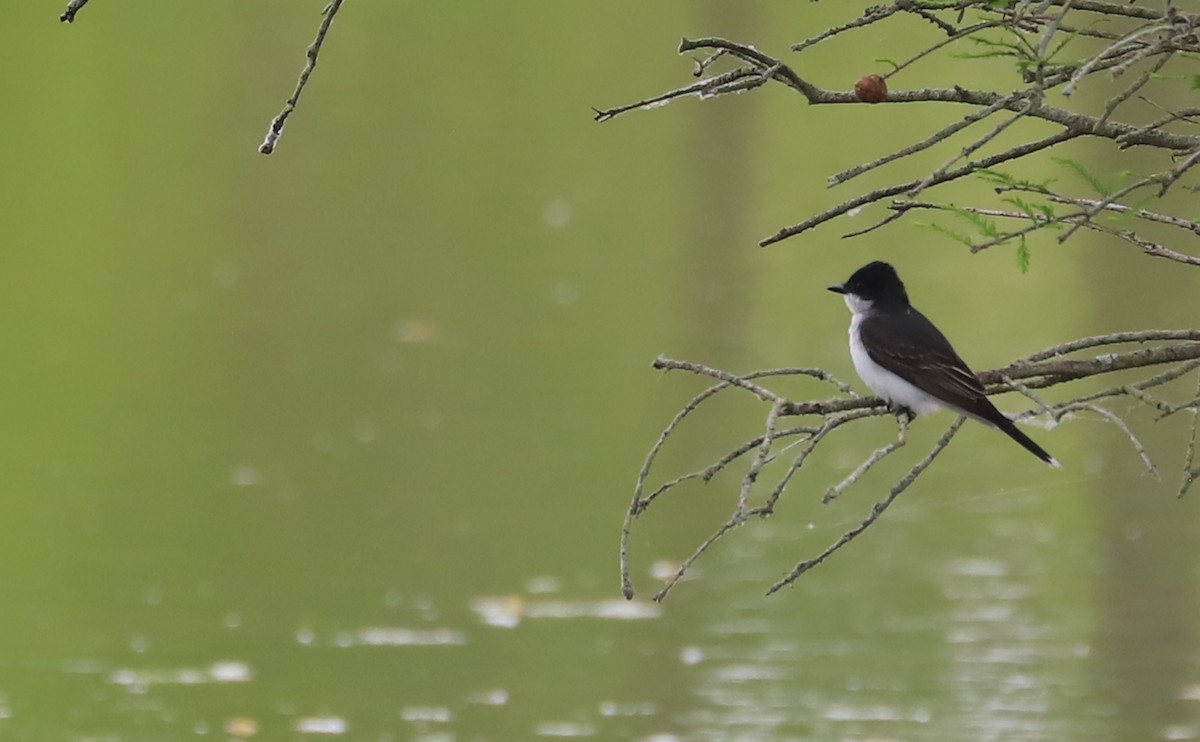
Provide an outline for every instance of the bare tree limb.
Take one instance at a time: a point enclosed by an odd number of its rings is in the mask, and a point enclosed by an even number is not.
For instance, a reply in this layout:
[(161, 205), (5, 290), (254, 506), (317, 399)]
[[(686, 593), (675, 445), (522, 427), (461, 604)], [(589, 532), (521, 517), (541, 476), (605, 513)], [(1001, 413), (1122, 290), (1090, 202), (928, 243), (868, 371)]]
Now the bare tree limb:
[[(656, 369), (685, 372), (719, 381), (686, 403), (667, 426), (645, 459), (622, 530), (620, 552), (621, 585), (626, 597), (633, 598), (634, 588), (629, 569), (629, 546), (632, 524), (657, 498), (683, 482), (699, 479), (707, 482), (737, 459), (754, 453), (738, 485), (738, 494), (731, 515), (681, 563), (653, 598), (662, 601), (697, 560), (718, 541), (754, 517), (769, 518), (792, 479), (833, 431), (867, 418), (892, 414), (883, 400), (876, 397), (839, 397), (831, 399), (793, 402), (763, 385), (771, 379), (800, 375), (835, 385), (844, 396), (849, 394), (845, 385), (817, 368), (781, 369), (738, 375), (696, 363), (660, 357), (653, 362)], [(1156, 411), (1160, 420), (1181, 411), (1190, 411), (1193, 427), (1200, 412), (1200, 385), (1191, 399), (1175, 404), (1151, 391), (1200, 369), (1200, 330), (1148, 330), (1082, 338), (1030, 354), (1002, 368), (978, 374), (990, 395), (1015, 390), (1032, 400), (1037, 407), (1014, 416), (1015, 421), (1040, 415), (1054, 424), (1090, 412), (1120, 428), (1149, 472), (1158, 475), (1150, 453), (1123, 417), (1099, 402), (1121, 396)], [(670, 480), (646, 496), (645, 489), (655, 459), (674, 429), (701, 405), (725, 390), (736, 390), (769, 407), (762, 433), (735, 446), (709, 466)], [(799, 563), (789, 575), (771, 587), (772, 594), (822, 562), (873, 524), (900, 494), (911, 485), (948, 444), (962, 422), (961, 418), (945, 432), (938, 445), (898, 480), (864, 520), (815, 557)], [(1074, 381), (1120, 371), (1144, 370), (1166, 365), (1167, 371), (1053, 403), (1033, 392)], [(896, 440), (869, 453), (848, 475), (825, 489), (822, 502), (829, 502), (860, 482), (868, 471), (905, 445), (908, 421), (901, 418)], [(801, 447), (758, 505), (754, 493), (768, 469), (788, 448)], [(1200, 474), (1195, 463), (1194, 440), (1188, 450), (1181, 493), (1185, 491)], [(819, 416), (820, 425), (780, 426), (787, 416)], [(1148, 347), (1095, 354), (1098, 349), (1139, 343)], [(1094, 353), (1088, 357), (1073, 357), (1084, 350)]]
[[(1126, 102), (1160, 90), (1165, 81), (1191, 80), (1190, 68), (1171, 74), (1200, 55), (1200, 14), (1182, 12), (1172, 1), (1151, 8), (1097, 0), (998, 3), (981, 0), (896, 0), (868, 8), (858, 17), (834, 26), (792, 46), (794, 52), (805, 52), (837, 36), (874, 28), (877, 35), (901, 16), (918, 16), (940, 36), (900, 63), (883, 60), (893, 68), (881, 76), (896, 79), (911, 65), (954, 44), (975, 43), (983, 52), (966, 55), (945, 69), (962, 70), (971, 58), (1011, 59), (1022, 86), (1004, 90), (969, 89), (961, 84), (882, 91), (882, 100), (864, 101), (856, 90), (824, 88), (808, 76), (822, 67), (786, 63), (750, 45), (716, 37), (682, 39), (679, 53), (704, 52), (698, 73), (719, 57), (737, 61), (738, 68), (727, 74), (735, 79), (717, 85), (712, 78), (630, 104), (597, 112), (597, 120), (608, 120), (630, 109), (652, 107), (679, 96), (696, 94), (703, 98), (756, 88), (772, 81), (802, 95), (809, 104), (922, 103), (957, 104), (978, 109), (924, 137), (827, 178), (832, 187), (865, 173), (917, 155), (958, 136), (969, 126), (1007, 111), (1011, 113), (962, 147), (956, 155), (918, 180), (894, 183), (850, 198), (759, 241), (763, 247), (799, 234), (883, 200), (907, 194), (909, 198), (976, 172), (1017, 164), (1031, 156), (1079, 137), (1107, 139), (1122, 149), (1138, 146), (1181, 158), (1173, 168), (1149, 174), (1120, 189), (1105, 190), (1088, 205), (1077, 199), (1080, 210), (1068, 219), (1031, 219), (1026, 226), (976, 248), (980, 249), (1012, 241), (1019, 242), (1019, 263), (1023, 270), (1029, 265), (1025, 237), (1064, 223), (1059, 242), (1072, 237), (1080, 228), (1099, 229), (1137, 247), (1142, 253), (1200, 266), (1200, 259), (1131, 230), (1122, 231), (1095, 223), (1095, 217), (1113, 207), (1135, 208), (1119, 200), (1154, 185), (1161, 198), (1200, 161), (1200, 135), (1172, 124), (1191, 121), (1200, 109), (1152, 104), (1167, 114), (1152, 123), (1118, 120)], [(1070, 98), (1068, 107), (1047, 103), (1047, 92), (1058, 89), (1066, 96), (1107, 70), (1112, 90), (1098, 112), (1085, 111), (1083, 103)], [(845, 237), (863, 235), (896, 221), (902, 214), (894, 211), (869, 226), (848, 232)], [(970, 159), (987, 148), (994, 148), (1001, 134), (1025, 139), (1001, 151)], [(1060, 127), (1058, 133), (1030, 135), (1024, 121), (1044, 121)], [(967, 11), (978, 16), (964, 22)], [(1118, 83), (1129, 72), (1134, 79)], [(1190, 220), (1163, 213), (1168, 219)]]

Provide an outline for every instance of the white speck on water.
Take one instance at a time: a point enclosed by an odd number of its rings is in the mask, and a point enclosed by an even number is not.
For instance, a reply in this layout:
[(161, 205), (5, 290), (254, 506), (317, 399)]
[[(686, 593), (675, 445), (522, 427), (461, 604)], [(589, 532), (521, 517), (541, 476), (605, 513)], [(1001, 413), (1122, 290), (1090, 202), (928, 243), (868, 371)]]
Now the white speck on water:
[(243, 662), (237, 661), (219, 661), (209, 666), (208, 674), (214, 682), (249, 682), (253, 676), (250, 666)]
[(566, 737), (592, 736), (597, 732), (592, 724), (567, 722), (545, 722), (537, 725), (535, 734), (539, 736)]
[(350, 647), (354, 645), (354, 636), (346, 632), (342, 632), (337, 634), (334, 642), (336, 646), (344, 648)]
[(442, 707), (419, 707), (415, 706), (403, 708), (400, 712), (400, 716), (404, 721), (411, 722), (430, 722), (443, 723), (450, 722), (453, 718), (452, 712), (448, 708)]
[(998, 560), (978, 559), (961, 559), (954, 562), (951, 566), (951, 571), (956, 574), (974, 577), (999, 577), (1008, 574), (1008, 566), (1003, 562)]
[(467, 643), (467, 637), (463, 632), (445, 628), (422, 630), (388, 627), (370, 627), (358, 631), (357, 644), (369, 646), (460, 645)]
[(373, 422), (364, 420), (356, 423), (354, 427), (354, 437), (361, 443), (370, 443), (376, 440), (377, 434), (376, 426)]
[(661, 614), (661, 609), (658, 604), (644, 601), (616, 599), (592, 602), (582, 601), (555, 601), (531, 602), (525, 606), (524, 615), (531, 618), (576, 618), (583, 617), (626, 620), (632, 620), (658, 618)]
[(846, 212), (848, 217), (855, 217), (861, 213), (863, 207), (855, 207), (850, 209)]
[(685, 665), (692, 666), (697, 664), (704, 659), (704, 653), (701, 648), (693, 645), (682, 647), (680, 654), (680, 661)]
[(204, 670), (188, 667), (173, 669), (148, 669), (136, 670), (129, 668), (121, 668), (110, 673), (109, 680), (112, 684), (128, 687), (132, 692), (145, 693), (151, 685), (197, 685), (207, 683), (247, 682), (252, 679), (252, 672), (247, 664), (237, 661), (224, 661), (214, 663)]
[(137, 673), (131, 669), (125, 668), (121, 668), (111, 673), (109, 677), (110, 682), (116, 685), (128, 686), (133, 684), (138, 681), (139, 677)]
[(226, 628), (233, 629), (239, 628), (242, 624), (242, 617), (240, 613), (234, 612), (228, 612), (223, 618), (223, 624)]
[(441, 427), (443, 420), (441, 412), (435, 409), (429, 409), (422, 411), (420, 417), (420, 424), (423, 429), (430, 431), (436, 431)]
[(1181, 700), (1190, 701), (1200, 701), (1200, 683), (1185, 686), (1180, 690), (1177, 697)]
[(824, 718), (834, 721), (899, 721), (905, 719), (897, 710), (886, 706), (866, 706), (862, 707), (845, 704), (835, 704), (828, 707), (823, 714)]
[(521, 621), (525, 601), (519, 596), (511, 595), (504, 597), (475, 598), (471, 603), (471, 608), (480, 618), (487, 625), (499, 628), (515, 628)]
[(659, 580), (666, 580), (672, 577), (678, 569), (679, 564), (666, 560), (657, 560), (651, 564), (649, 571), (650, 576)]
[(200, 684), (205, 682), (210, 679), (207, 675), (196, 669), (192, 668), (185, 668), (178, 671), (177, 681), (181, 684), (188, 685)]
[(331, 453), (335, 448), (336, 442), (334, 437), (325, 432), (320, 432), (313, 435), (312, 442), (314, 449), (320, 453)]
[(436, 605), (432, 597), (428, 595), (417, 595), (414, 599), (414, 606), (420, 612), (424, 618), (429, 619), (435, 618), (437, 614)]
[(140, 636), (136, 636), (130, 639), (130, 648), (133, 652), (141, 654), (148, 651), (150, 644), (147, 638)]
[(214, 280), (218, 287), (226, 289), (231, 288), (237, 284), (240, 276), (240, 272), (237, 266), (230, 262), (221, 262), (214, 267), (213, 274)]
[(532, 594), (542, 594), (559, 592), (561, 588), (559, 581), (555, 577), (549, 576), (537, 576), (529, 579), (526, 583), (526, 591)]
[(565, 200), (557, 199), (549, 202), (546, 206), (543, 212), (543, 218), (546, 224), (552, 228), (559, 229), (564, 228), (569, 225), (572, 215), (572, 210), (570, 205)]
[(554, 302), (561, 306), (569, 306), (574, 304), (578, 301), (580, 294), (579, 288), (574, 284), (567, 282), (560, 282), (555, 284), (552, 290), (552, 297)]
[(509, 694), (505, 689), (497, 688), (473, 694), (467, 698), (468, 702), (484, 705), (493, 706), (502, 706), (507, 704), (509, 699)]
[(315, 734), (342, 735), (347, 732), (348, 726), (344, 718), (333, 716), (321, 716), (319, 717), (307, 717), (297, 720), (295, 730), (302, 733)]
[(612, 701), (605, 701), (599, 704), (599, 711), (602, 716), (611, 717), (652, 716), (657, 713), (657, 708), (655, 704), (650, 702), (640, 703), (619, 703)]
[(230, 478), (231, 483), (236, 486), (256, 486), (262, 484), (263, 480), (263, 476), (261, 471), (258, 467), (250, 465), (239, 465), (232, 470)]
[(296, 642), (302, 645), (308, 646), (312, 645), (315, 640), (315, 633), (310, 627), (302, 627), (297, 629), (294, 635)]

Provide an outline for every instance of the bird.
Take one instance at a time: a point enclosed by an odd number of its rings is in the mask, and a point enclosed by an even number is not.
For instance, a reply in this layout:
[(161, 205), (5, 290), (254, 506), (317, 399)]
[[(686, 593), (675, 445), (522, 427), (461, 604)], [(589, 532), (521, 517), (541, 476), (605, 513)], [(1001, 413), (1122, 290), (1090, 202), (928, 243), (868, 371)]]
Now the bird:
[(855, 369), (864, 383), (891, 406), (911, 418), (945, 408), (1000, 430), (1052, 468), (1062, 468), (1057, 460), (1016, 427), (1014, 423), (991, 403), (979, 378), (961, 358), (938, 328), (911, 304), (904, 285), (894, 267), (886, 262), (874, 261), (855, 271), (846, 282), (827, 289), (841, 295), (852, 315), (849, 331), (850, 352)]

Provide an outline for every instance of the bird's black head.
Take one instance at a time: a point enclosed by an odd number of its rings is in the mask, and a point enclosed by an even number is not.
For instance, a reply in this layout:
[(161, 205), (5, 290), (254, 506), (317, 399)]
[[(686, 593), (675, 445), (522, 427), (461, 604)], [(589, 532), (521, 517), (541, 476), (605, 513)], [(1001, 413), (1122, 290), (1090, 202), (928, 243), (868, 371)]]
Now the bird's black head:
[(908, 306), (908, 298), (903, 284), (894, 268), (886, 262), (876, 261), (868, 264), (859, 269), (843, 284), (828, 287), (831, 292), (848, 295), (873, 303)]

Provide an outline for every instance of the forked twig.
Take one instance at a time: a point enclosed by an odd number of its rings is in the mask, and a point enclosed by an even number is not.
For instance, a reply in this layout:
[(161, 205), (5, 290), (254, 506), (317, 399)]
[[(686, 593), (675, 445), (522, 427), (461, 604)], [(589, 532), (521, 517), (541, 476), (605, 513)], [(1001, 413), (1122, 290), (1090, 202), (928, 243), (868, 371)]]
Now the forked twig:
[(860, 524), (846, 532), (837, 540), (814, 558), (801, 562), (785, 577), (768, 588), (767, 595), (773, 594), (783, 587), (794, 583), (801, 575), (822, 563), (834, 553), (849, 543), (874, 523), (890, 506), (900, 494), (904, 492), (946, 447), (965, 421), (965, 417), (960, 416), (949, 427), (926, 456), (911, 468), (907, 474), (893, 487), (882, 501), (876, 503), (869, 514)]

